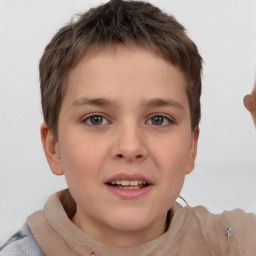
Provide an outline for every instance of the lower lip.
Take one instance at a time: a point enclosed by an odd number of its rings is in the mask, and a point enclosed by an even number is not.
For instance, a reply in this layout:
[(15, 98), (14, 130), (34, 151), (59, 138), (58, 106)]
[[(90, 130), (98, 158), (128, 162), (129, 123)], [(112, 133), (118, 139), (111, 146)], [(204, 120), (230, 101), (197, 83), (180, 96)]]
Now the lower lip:
[(146, 187), (138, 189), (120, 189), (116, 187), (111, 187), (113, 186), (106, 185), (107, 189), (112, 193), (117, 196), (123, 199), (138, 199), (143, 196), (147, 194), (151, 191), (152, 187), (152, 185), (149, 185)]

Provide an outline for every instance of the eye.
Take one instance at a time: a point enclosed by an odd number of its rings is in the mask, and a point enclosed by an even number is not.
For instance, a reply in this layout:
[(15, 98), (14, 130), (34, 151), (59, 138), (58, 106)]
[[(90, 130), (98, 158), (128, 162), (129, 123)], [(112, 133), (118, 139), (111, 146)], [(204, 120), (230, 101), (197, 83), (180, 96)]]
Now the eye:
[(147, 124), (153, 125), (156, 126), (165, 126), (171, 123), (173, 123), (173, 121), (169, 118), (163, 115), (155, 115), (151, 117), (147, 122)]
[(95, 114), (96, 115), (91, 115), (87, 117), (83, 120), (83, 122), (88, 124), (89, 125), (94, 126), (98, 126), (108, 124), (109, 122), (106, 118), (101, 115)]

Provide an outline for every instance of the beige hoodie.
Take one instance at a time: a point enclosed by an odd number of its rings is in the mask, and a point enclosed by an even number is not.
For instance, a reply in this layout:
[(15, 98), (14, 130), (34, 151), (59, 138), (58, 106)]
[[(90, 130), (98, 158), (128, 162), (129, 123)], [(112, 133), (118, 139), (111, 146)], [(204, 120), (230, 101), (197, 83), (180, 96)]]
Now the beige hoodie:
[(72, 223), (71, 219), (75, 212), (76, 206), (68, 190), (63, 190), (50, 197), (46, 203), (43, 210), (39, 211), (28, 217), (27, 222), (35, 238), (42, 249), (47, 256), (76, 256), (80, 255), (93, 256), (158, 256), (163, 255), (174, 256), (206, 256), (210, 255), (223, 256), (229, 255), (242, 256), (256, 255), (256, 217), (253, 213), (248, 214), (239, 209), (229, 212), (225, 211), (221, 214), (215, 215), (208, 212), (206, 208), (200, 206), (192, 208), (188, 206), (183, 208), (176, 203), (172, 211), (173, 215), (171, 221), (168, 231), (156, 239), (141, 245), (129, 248), (119, 248), (110, 246), (96, 241), (89, 237), (81, 230), (77, 226)]

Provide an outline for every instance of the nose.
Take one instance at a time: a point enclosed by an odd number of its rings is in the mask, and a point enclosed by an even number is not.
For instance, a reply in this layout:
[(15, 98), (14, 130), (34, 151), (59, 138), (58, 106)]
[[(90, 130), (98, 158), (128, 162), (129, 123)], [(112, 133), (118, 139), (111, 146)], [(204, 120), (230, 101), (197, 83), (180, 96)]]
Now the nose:
[(116, 160), (124, 160), (130, 162), (139, 162), (143, 161), (147, 158), (148, 154), (148, 150), (146, 145), (145, 136), (143, 133), (142, 129), (136, 125), (126, 125), (128, 126), (123, 126), (119, 128), (115, 135), (115, 141), (112, 147), (112, 153), (111, 151), (112, 157)]

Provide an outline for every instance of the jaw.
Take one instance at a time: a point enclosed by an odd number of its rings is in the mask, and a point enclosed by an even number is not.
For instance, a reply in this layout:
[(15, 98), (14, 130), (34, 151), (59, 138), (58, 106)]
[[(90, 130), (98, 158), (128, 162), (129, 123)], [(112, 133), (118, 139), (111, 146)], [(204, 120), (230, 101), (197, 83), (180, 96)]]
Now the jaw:
[(108, 223), (103, 223), (94, 218), (88, 218), (86, 222), (84, 218), (80, 218), (81, 216), (81, 209), (78, 208), (75, 216), (72, 221), (81, 229), (88, 235), (98, 241), (115, 247), (126, 248), (137, 246), (150, 241), (158, 237), (164, 233), (166, 229), (166, 214), (156, 221), (152, 219), (149, 223), (145, 223), (148, 219), (144, 212), (139, 209), (136, 209), (136, 207), (121, 207), (124, 209), (118, 208), (115, 211), (116, 213)]

